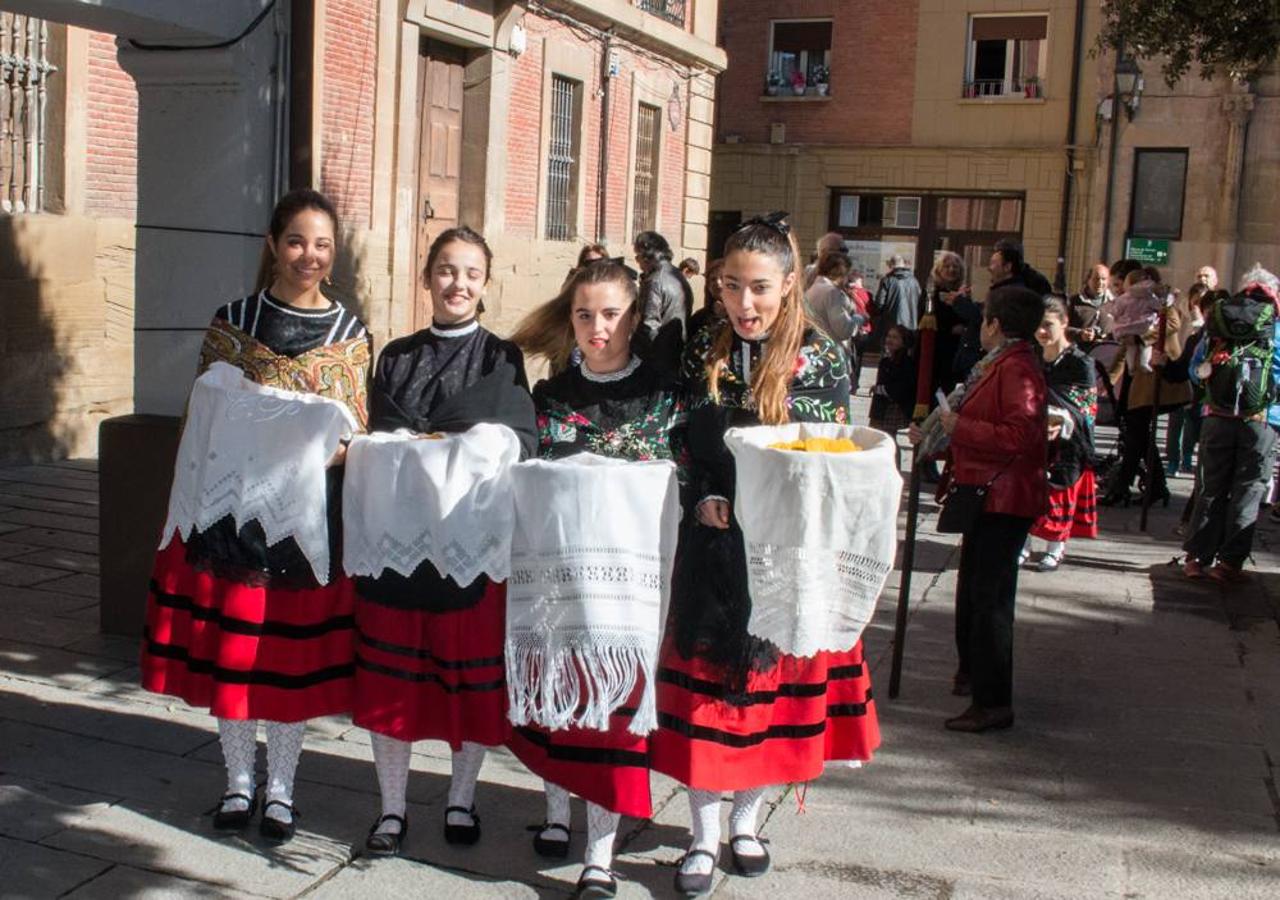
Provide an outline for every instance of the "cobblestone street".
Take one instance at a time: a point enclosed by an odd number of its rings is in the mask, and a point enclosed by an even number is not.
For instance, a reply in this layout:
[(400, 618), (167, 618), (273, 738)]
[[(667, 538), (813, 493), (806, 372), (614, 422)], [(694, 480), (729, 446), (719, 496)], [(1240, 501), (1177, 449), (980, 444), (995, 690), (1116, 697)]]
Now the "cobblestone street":
[[(1274, 897), (1280, 888), (1280, 810), (1274, 761), (1280, 758), (1280, 572), (1275, 523), (1261, 524), (1255, 581), (1229, 594), (1214, 584), (1190, 585), (1168, 564), (1176, 550), (1169, 534), (1191, 481), (1177, 478), (1173, 506), (1152, 511), (1152, 538), (1137, 532), (1138, 509), (1105, 510), (1102, 540), (1073, 544), (1058, 574), (1024, 573), (1019, 594), (1015, 729), (979, 737), (945, 733), (940, 721), (961, 704), (948, 691), (955, 658), (950, 633), (955, 546), (923, 520), (912, 620), (901, 697), (886, 698), (896, 572), (868, 637), (884, 730), (883, 750), (865, 770), (831, 770), (798, 801), (794, 792), (773, 796), (764, 832), (772, 842), (776, 873), (762, 883), (721, 875), (716, 896), (987, 898), (1004, 897)], [(447, 846), (440, 835), (449, 760), (442, 744), (418, 744), (411, 784), (407, 859), (371, 862), (356, 855), (379, 801), (367, 735), (341, 719), (313, 722), (299, 774), (300, 836), (281, 850), (247, 839), (214, 836), (205, 812), (223, 790), (221, 756), (212, 718), (137, 688), (136, 640), (98, 634), (96, 465), (90, 460), (0, 470), (0, 884), (3, 897), (316, 896), (565, 896), (577, 878), (576, 864), (553, 867), (533, 854), (526, 826), (542, 821), (541, 785), (505, 752), (489, 756), (477, 801), (484, 818), (484, 839), (472, 851)], [(624, 821), (617, 863), (624, 897), (671, 896), (672, 864), (683, 850), (689, 811), (674, 783), (658, 777), (652, 822)], [(572, 860), (580, 853), (582, 811), (577, 809)]]

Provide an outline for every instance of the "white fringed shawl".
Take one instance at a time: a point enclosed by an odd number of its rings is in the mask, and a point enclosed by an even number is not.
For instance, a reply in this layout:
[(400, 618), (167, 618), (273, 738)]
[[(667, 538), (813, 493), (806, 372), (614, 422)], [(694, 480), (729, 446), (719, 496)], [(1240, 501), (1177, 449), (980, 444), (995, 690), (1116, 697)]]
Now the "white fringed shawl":
[(388, 568), (408, 577), (424, 560), (464, 588), (482, 574), (497, 582), (508, 578), (513, 522), (510, 468), (519, 458), (520, 446), (514, 431), (502, 425), (480, 423), (461, 433), (425, 439), (406, 430), (358, 436), (348, 448), (343, 495), (344, 567), (349, 575), (378, 576)]
[[(867, 625), (894, 561), (897, 541), (896, 526), (902, 479), (896, 468), (893, 439), (882, 432), (838, 424), (800, 424), (728, 429), (724, 441), (736, 459), (735, 514), (745, 536), (752, 609), (747, 631), (772, 643), (785, 653), (806, 658), (822, 651), (851, 650)], [(814, 453), (769, 449), (770, 444), (814, 437), (849, 438), (865, 449), (852, 453)]]
[(176, 533), (186, 539), (230, 514), (238, 531), (252, 520), (260, 523), (268, 546), (292, 537), (308, 561), (319, 584), (328, 583), (330, 570), (325, 469), (343, 437), (359, 428), (352, 414), (344, 404), (315, 394), (301, 393), (260, 385), (246, 378), (241, 370), (225, 362), (215, 362), (194, 383), (178, 453), (161, 548), (166, 547)]
[(661, 632), (664, 623), (680, 512), (675, 466), (671, 461), (634, 462), (583, 453), (558, 461), (529, 461), (513, 467), (517, 526), (512, 544), (512, 569), (507, 591), (507, 636), (505, 649), (510, 719), (516, 726), (532, 722), (554, 730), (572, 726), (607, 731), (611, 714), (629, 699), (642, 681), (642, 697), (628, 730), (641, 736), (657, 728), (654, 680)]

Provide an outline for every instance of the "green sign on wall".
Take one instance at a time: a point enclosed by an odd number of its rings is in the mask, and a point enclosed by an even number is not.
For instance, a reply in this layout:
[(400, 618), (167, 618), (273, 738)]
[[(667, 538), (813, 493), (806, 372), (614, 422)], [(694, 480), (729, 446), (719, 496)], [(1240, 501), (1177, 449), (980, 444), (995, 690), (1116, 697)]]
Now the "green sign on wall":
[(1169, 261), (1169, 240), (1162, 240), (1131, 237), (1126, 240), (1125, 257), (1145, 264), (1160, 265), (1167, 265)]

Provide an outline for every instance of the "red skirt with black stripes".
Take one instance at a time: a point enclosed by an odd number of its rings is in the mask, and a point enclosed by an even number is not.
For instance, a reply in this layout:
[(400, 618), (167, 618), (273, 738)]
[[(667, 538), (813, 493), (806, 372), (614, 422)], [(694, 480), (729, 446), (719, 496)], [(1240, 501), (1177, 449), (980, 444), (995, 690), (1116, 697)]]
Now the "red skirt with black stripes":
[(1071, 538), (1097, 538), (1097, 513), (1096, 478), (1092, 469), (1086, 468), (1074, 484), (1066, 488), (1051, 487), (1048, 500), (1049, 510), (1033, 524), (1030, 534), (1046, 540), (1064, 542)]
[(658, 729), (650, 738), (651, 767), (698, 790), (732, 791), (792, 782), (805, 782), (820, 776), (826, 761), (869, 761), (880, 742), (880, 732), (861, 640), (848, 652), (821, 652), (812, 657), (781, 656), (771, 669), (749, 673), (742, 704), (724, 701), (725, 688), (717, 668), (699, 658), (683, 659), (670, 639), (664, 644), (657, 677)]
[(575, 727), (552, 731), (536, 725), (514, 726), (507, 747), (534, 774), (610, 811), (639, 818), (649, 818), (652, 814), (649, 774), (649, 739), (628, 731), (637, 708), (644, 685), (639, 683), (625, 705), (612, 714), (607, 732)]
[(196, 569), (187, 560), (186, 547), (177, 536), (157, 555), (148, 600), (141, 661), (142, 685), (146, 690), (181, 698), (193, 706), (208, 708), (216, 717), (294, 722), (351, 711), (354, 679), (354, 587), (344, 576), (321, 588), (292, 590), (243, 584)]
[(509, 733), (504, 659), (506, 584), (488, 582), (481, 599), (471, 608), (442, 612), (384, 606), (358, 594), (355, 614), (357, 634), (354, 723), (371, 731), (407, 741), (438, 738), (458, 750), (464, 740), (494, 747), (506, 743)]

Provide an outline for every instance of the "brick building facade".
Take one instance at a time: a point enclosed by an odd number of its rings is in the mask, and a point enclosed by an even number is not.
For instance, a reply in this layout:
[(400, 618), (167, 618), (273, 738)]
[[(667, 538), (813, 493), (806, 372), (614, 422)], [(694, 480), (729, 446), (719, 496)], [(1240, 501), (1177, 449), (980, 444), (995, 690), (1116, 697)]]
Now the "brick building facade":
[[(0, 182), (28, 184), (31, 193), (0, 210), (0, 463), (95, 454), (100, 421), (132, 410), (137, 129), (137, 92), (132, 79), (118, 66), (114, 36), (5, 14), (0, 19), (0, 31), (34, 35), (30, 45), (4, 46), (9, 53), (43, 52), (44, 71), (43, 142), (38, 161), (25, 151), (31, 177), (9, 157), (0, 162)], [(26, 121), (32, 130), (40, 124), (34, 103)], [(24, 109), (6, 106), (2, 114), (22, 117)], [(7, 99), (15, 96), (3, 85)]]

